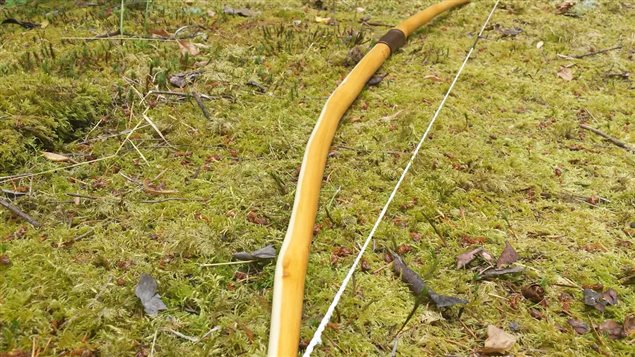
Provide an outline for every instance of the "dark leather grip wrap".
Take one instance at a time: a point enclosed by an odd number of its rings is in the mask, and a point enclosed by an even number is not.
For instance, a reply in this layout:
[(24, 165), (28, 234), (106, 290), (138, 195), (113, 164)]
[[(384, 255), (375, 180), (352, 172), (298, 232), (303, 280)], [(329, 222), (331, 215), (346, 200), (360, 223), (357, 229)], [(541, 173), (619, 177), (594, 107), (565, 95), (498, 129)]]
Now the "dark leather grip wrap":
[(406, 42), (406, 37), (404, 33), (400, 30), (396, 29), (391, 29), (384, 35), (380, 38), (378, 42), (386, 44), (390, 49), (392, 54), (393, 53), (403, 46)]

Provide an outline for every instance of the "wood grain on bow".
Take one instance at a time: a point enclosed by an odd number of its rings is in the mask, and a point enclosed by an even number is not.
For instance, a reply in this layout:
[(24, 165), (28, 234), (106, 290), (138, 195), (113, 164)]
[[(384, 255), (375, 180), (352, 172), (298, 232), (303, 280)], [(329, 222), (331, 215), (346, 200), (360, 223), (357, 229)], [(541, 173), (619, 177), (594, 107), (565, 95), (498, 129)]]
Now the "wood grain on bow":
[(386, 33), (379, 41), (363, 58), (335, 90), (325, 104), (307, 144), (298, 181), (294, 204), (287, 232), (279, 254), (275, 274), (268, 356), (296, 356), (298, 351), (305, 281), (309, 252), (318, 206), (320, 189), (330, 146), (340, 120), (372, 76), (392, 53), (405, 44), (406, 38), (416, 30), (443, 12), (470, 1), (468, 0), (444, 0), (410, 17)]

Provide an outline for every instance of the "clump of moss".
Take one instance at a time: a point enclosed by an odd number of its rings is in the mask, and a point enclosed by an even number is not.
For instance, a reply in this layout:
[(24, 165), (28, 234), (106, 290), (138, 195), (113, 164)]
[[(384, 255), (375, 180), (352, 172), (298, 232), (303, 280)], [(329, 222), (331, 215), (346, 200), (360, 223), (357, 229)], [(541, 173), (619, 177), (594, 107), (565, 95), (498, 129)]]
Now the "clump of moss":
[(26, 161), (29, 156), (36, 154), (37, 150), (59, 150), (64, 143), (78, 138), (84, 133), (83, 129), (95, 123), (102, 116), (107, 114), (111, 101), (109, 92), (89, 81), (56, 77), (39, 71), (34, 73), (14, 73), (4, 78), (4, 85), (0, 87), (0, 111), (3, 115), (0, 119), (0, 136), (4, 139), (0, 143), (0, 174)]

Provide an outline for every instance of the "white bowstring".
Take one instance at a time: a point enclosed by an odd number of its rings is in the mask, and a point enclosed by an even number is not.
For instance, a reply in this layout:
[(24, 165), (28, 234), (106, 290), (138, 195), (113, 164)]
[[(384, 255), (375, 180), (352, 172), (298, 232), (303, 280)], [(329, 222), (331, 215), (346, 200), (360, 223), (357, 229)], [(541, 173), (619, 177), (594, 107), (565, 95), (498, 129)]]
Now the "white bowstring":
[(497, 0), (482, 27), (477, 37), (468, 52), (445, 95), (413, 152), (405, 168), (382, 209), (374, 225), (342, 283), (327, 311), (325, 315), (322, 319), (303, 355), (305, 357), (310, 356), (316, 346), (321, 343), (321, 336), (333, 313), (335, 308), (338, 304), (341, 297), (353, 275), (363, 255), (395, 196), (405, 177), (412, 165), (431, 129), (442, 109), (465, 66), (471, 55), (479, 39), (482, 35), (487, 25), (494, 13), (498, 5), (500, 0)]

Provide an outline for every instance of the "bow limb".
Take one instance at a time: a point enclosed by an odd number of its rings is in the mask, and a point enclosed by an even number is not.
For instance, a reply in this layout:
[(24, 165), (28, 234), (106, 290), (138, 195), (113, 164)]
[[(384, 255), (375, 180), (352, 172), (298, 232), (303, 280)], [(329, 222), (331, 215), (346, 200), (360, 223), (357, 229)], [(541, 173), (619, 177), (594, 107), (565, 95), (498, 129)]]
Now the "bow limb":
[(335, 90), (325, 104), (307, 144), (298, 180), (294, 204), (287, 232), (278, 257), (275, 274), (268, 356), (297, 356), (303, 303), (304, 286), (309, 253), (318, 206), (320, 189), (330, 146), (340, 120), (364, 87), (367, 82), (391, 54), (404, 44), (407, 37), (417, 29), (444, 11), (469, 2), (469, 0), (445, 0), (410, 17), (388, 32), (363, 58)]

